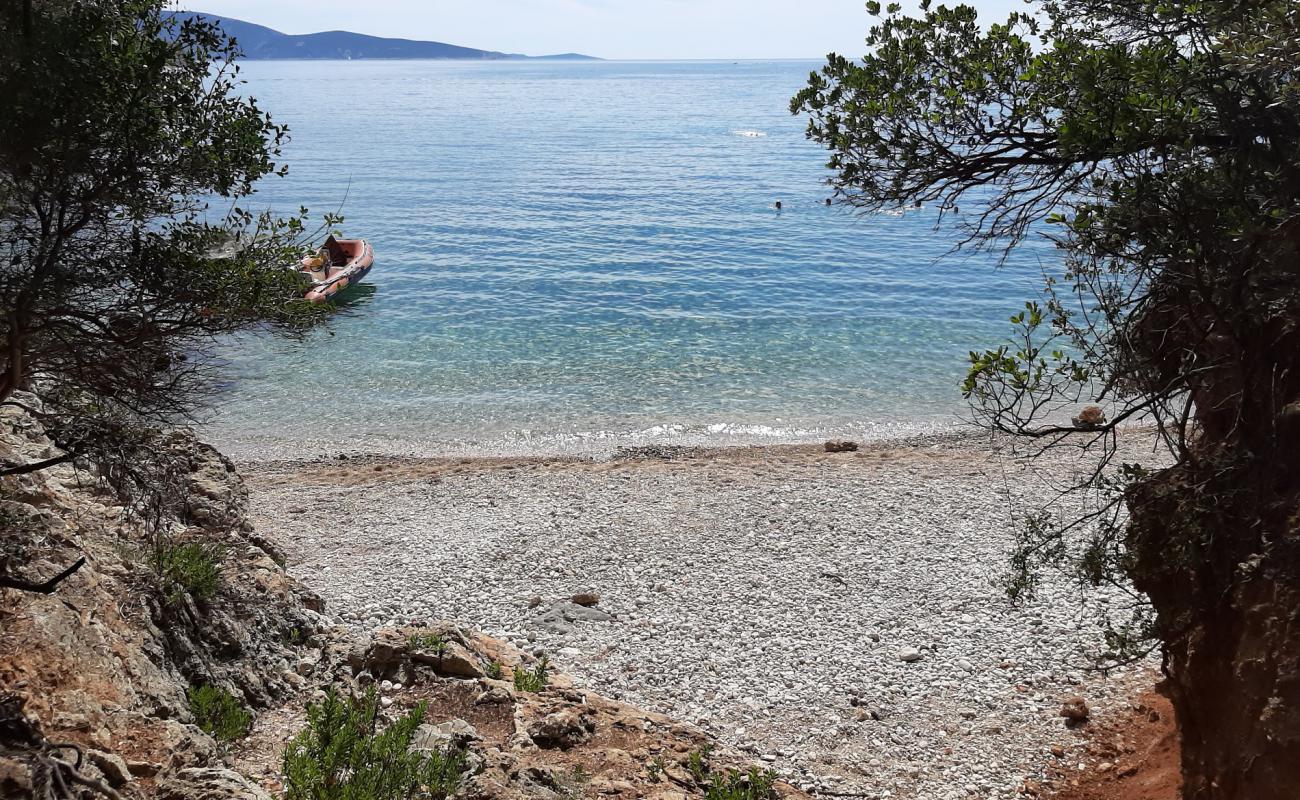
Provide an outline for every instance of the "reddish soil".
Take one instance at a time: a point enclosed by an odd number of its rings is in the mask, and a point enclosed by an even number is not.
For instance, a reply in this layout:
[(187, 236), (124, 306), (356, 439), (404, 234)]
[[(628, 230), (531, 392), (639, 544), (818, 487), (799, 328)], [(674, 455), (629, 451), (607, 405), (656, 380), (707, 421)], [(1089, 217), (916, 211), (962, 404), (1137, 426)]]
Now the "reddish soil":
[(1114, 718), (1099, 720), (1089, 723), (1088, 768), (1082, 772), (1061, 768), (1042, 792), (1042, 796), (1056, 800), (1179, 800), (1182, 787), (1179, 738), (1173, 708), (1166, 698), (1154, 692), (1137, 697), (1125, 713)]

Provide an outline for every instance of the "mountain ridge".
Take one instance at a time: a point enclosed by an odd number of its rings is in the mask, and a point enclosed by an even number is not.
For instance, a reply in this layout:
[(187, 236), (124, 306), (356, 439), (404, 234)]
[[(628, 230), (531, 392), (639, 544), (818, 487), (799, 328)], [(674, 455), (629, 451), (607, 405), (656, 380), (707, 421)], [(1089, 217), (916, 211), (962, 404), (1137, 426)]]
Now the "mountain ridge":
[(334, 30), (305, 34), (287, 34), (263, 25), (216, 14), (199, 11), (177, 11), (168, 13), (169, 17), (180, 21), (201, 18), (215, 22), (230, 36), (234, 38), (248, 60), (303, 59), (336, 60), (391, 59), (492, 60), (601, 60), (594, 57), (576, 53), (532, 56), (471, 48), (433, 41), (380, 37), (340, 30)]

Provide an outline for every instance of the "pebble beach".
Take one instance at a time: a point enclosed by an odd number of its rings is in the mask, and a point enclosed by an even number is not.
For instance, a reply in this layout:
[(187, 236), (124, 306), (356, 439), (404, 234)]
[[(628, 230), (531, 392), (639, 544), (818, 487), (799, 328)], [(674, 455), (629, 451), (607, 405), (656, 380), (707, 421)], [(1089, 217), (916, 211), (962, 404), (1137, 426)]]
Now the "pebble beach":
[[(1075, 453), (1059, 451), (1030, 463), (986, 436), (944, 434), (870, 444), (843, 454), (808, 445), (725, 448), (646, 447), (589, 458), (554, 457), (405, 459), (352, 453), (304, 462), (245, 462), (255, 525), (286, 548), (290, 568), (346, 621), (373, 626), (445, 618), (487, 631), (550, 659), (594, 690), (691, 722), (759, 759), (800, 787), (823, 794), (880, 798), (1010, 798), (1049, 763), (1080, 761), (1083, 739), (1059, 716), (1063, 701), (1080, 695), (1097, 716), (1121, 707), (1154, 681), (1150, 662), (1102, 673), (1091, 668), (1103, 645), (1101, 619), (1124, 606), (1123, 590), (1082, 587), (1068, 575), (1046, 572), (1033, 602), (1012, 605), (1001, 586), (1019, 517), (1050, 500), (1086, 466)], [(1147, 441), (1135, 431), (1121, 442), (1140, 454)]]

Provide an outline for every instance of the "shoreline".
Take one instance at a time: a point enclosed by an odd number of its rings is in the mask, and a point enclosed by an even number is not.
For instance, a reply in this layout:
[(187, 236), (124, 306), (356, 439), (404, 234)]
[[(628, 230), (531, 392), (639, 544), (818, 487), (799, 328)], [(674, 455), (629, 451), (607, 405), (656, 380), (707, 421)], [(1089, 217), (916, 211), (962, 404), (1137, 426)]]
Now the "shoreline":
[[(470, 462), (487, 466), (498, 463), (600, 463), (612, 461), (682, 457), (702, 458), (761, 457), (761, 453), (802, 453), (822, 452), (826, 441), (852, 441), (862, 450), (902, 450), (938, 445), (943, 449), (982, 449), (990, 440), (990, 433), (968, 423), (954, 422), (948, 425), (869, 431), (836, 431), (796, 436), (668, 436), (612, 435), (570, 440), (570, 446), (554, 446), (558, 439), (546, 438), (539, 440), (553, 446), (517, 447), (503, 440), (484, 442), (453, 440), (411, 440), (407, 448), (365, 446), (366, 442), (347, 440), (306, 449), (282, 442), (270, 447), (259, 445), (233, 445), (222, 437), (205, 437), (243, 469), (290, 469), (334, 462), (409, 463)], [(311, 455), (294, 452), (311, 449)], [(208, 433), (200, 427), (199, 433), (202, 438)]]

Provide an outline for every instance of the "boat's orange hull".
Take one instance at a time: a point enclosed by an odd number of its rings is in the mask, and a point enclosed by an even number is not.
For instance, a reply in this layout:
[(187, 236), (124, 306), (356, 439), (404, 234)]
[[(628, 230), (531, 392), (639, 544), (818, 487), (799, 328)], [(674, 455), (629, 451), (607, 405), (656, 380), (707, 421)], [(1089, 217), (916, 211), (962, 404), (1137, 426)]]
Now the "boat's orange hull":
[(366, 240), (337, 239), (330, 235), (322, 249), (329, 262), (324, 264), (325, 258), (311, 257), (303, 260), (300, 270), (314, 281), (305, 294), (305, 299), (317, 305), (329, 302), (345, 289), (363, 279), (373, 266), (374, 256), (373, 250)]

